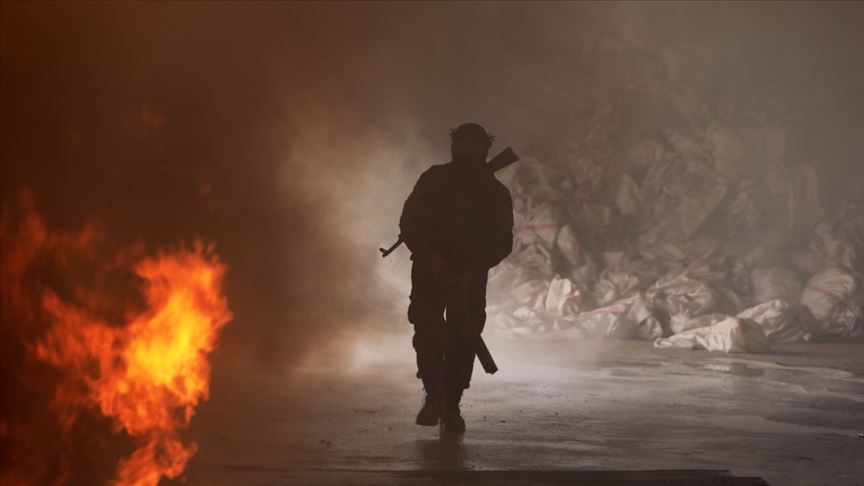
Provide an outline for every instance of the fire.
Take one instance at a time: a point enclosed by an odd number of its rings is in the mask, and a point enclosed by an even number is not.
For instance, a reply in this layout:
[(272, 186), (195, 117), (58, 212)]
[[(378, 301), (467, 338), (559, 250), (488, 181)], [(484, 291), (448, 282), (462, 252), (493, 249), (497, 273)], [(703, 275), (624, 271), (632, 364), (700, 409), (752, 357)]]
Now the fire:
[[(225, 267), (209, 255), (212, 251), (197, 243), (193, 250), (177, 250), (146, 259), (136, 264), (133, 271), (146, 282), (143, 291), (148, 308), (123, 327), (110, 326), (63, 302), (53, 292), (47, 291), (42, 302), (54, 322), (45, 337), (36, 344), (35, 351), (39, 358), (60, 368), (70, 369), (85, 381), (88, 399), (94, 401), (105, 416), (115, 419), (117, 427), (143, 442), (141, 447), (121, 462), (116, 483), (122, 485), (155, 485), (163, 475), (171, 478), (179, 475), (195, 451), (195, 444), (184, 445), (178, 437), (178, 431), (188, 424), (199, 402), (207, 398), (209, 375), (208, 353), (214, 349), (219, 329), (232, 318), (220, 289)], [(55, 401), (62, 404), (86, 398), (77, 396), (79, 388), (58, 389)], [(95, 364), (96, 374), (89, 370)]]
[[(95, 410), (111, 420), (114, 431), (130, 437), (137, 449), (119, 462), (113, 482), (118, 485), (157, 485), (162, 477), (173, 478), (181, 474), (196, 451), (196, 444), (181, 437), (182, 430), (188, 426), (198, 404), (208, 398), (210, 370), (208, 354), (214, 350), (220, 330), (232, 317), (222, 288), (226, 267), (216, 256), (213, 246), (196, 241), (191, 247), (178, 247), (159, 252), (154, 256), (139, 256), (140, 248), (120, 252), (106, 264), (137, 275), (142, 304), (123, 309), (122, 322), (109, 322), (93, 310), (106, 307), (104, 300), (112, 298), (112, 290), (75, 288), (76, 303), (50, 288), (43, 288), (38, 301), (47, 323), (46, 331), (28, 346), (32, 357), (59, 370), (62, 375), (51, 402), (61, 431), (69, 431), (86, 410)], [(41, 220), (30, 215), (20, 230), (30, 232), (30, 251), (58, 250), (71, 241), (80, 249), (88, 247), (93, 232), (87, 229), (71, 240), (47, 231)]]

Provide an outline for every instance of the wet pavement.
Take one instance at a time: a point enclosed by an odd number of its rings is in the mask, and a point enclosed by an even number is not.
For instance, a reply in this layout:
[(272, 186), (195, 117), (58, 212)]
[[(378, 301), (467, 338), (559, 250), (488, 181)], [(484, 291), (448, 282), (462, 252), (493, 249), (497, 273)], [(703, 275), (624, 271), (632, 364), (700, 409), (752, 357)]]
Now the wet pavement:
[[(411, 356), (398, 346), (401, 339), (377, 341), (370, 355), (369, 349), (355, 353), (366, 361), (339, 373), (313, 367), (276, 382), (214, 382), (211, 399), (194, 419), (192, 433), (200, 448), (187, 469), (186, 484), (433, 484), (441, 482), (494, 482), (558, 484), (571, 481), (575, 484), (631, 484), (596, 477), (609, 471), (651, 471), (672, 476), (653, 484), (730, 484), (717, 479), (725, 469), (737, 477), (759, 477), (773, 485), (864, 485), (864, 389), (864, 344), (790, 346), (772, 358), (699, 352), (666, 352), (643, 342), (588, 344), (495, 344), (501, 371), (494, 376), (483, 375), (478, 366), (462, 407), (469, 428), (464, 436), (441, 435), (437, 428), (415, 426), (412, 421), (421, 401), (419, 383), (413, 376)], [(694, 475), (675, 483), (675, 474)], [(494, 471), (512, 471), (511, 475), (494, 476)]]

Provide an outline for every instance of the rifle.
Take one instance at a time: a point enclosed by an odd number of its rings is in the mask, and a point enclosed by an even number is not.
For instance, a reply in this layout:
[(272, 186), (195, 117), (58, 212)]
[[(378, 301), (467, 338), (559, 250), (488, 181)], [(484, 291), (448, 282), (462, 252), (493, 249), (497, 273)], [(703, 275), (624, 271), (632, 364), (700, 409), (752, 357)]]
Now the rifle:
[[(466, 325), (460, 326), (460, 330), (465, 338), (472, 344), (476, 355), (486, 373), (493, 374), (498, 371), (497, 365), (482, 337), (481, 332), (469, 313), (467, 309), (466, 301), (465, 297), (466, 293), (462, 285), (461, 279), (457, 279), (457, 284), (451, 283), (450, 288), (451, 295), (448, 302), (457, 301), (457, 311)], [(467, 273), (463, 278), (468, 277)]]
[[(508, 147), (491, 159), (486, 164), (484, 168), (488, 172), (493, 173), (505, 168), (519, 160), (519, 158), (512, 149), (511, 147)], [(390, 254), (404, 242), (402, 235), (399, 235), (396, 242), (388, 248), (378, 248), (384, 258)]]
[[(468, 312), (465, 301), (465, 293), (460, 284), (461, 278), (450, 284), (451, 292), (458, 292), (459, 296), (451, 296), (450, 301), (458, 302), (457, 310), (467, 325), (461, 327), (463, 334), (473, 345), (477, 357), (487, 374), (493, 374), (499, 370), (492, 356), (481, 335), (480, 331)], [(507, 167), (517, 161), (518, 157), (511, 148), (508, 147), (487, 162), (484, 169), (492, 173)], [(401, 234), (395, 243), (387, 249), (379, 248), (382, 258), (386, 257), (404, 242)]]

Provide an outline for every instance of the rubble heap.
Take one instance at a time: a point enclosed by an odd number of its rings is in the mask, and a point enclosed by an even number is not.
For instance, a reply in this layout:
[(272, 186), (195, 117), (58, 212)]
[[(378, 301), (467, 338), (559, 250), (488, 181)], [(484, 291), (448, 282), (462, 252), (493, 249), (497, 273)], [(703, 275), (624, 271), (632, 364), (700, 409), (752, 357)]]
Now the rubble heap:
[(732, 90), (711, 93), (700, 63), (673, 49), (654, 58), (661, 64), (631, 62), (632, 67), (655, 66), (640, 82), (604, 89), (572, 138), (536, 148), (499, 175), (513, 195), (515, 218), (513, 254), (491, 272), (489, 320), (500, 335), (512, 338), (555, 339), (589, 337), (654, 340), (657, 346), (680, 346), (735, 351), (764, 351), (771, 343), (805, 341), (825, 336), (864, 337), (864, 289), (861, 270), (864, 251), (864, 177), (842, 205), (829, 213), (820, 205), (818, 166), (799, 159), (789, 140), (782, 104), (770, 99), (744, 96)]

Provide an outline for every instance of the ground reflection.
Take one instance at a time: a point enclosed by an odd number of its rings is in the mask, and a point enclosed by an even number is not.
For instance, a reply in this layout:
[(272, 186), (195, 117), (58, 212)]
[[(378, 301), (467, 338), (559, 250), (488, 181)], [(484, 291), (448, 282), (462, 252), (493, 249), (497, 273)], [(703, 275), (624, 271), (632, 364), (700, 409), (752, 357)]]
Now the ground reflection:
[(440, 430), (438, 439), (424, 439), (415, 441), (415, 447), (423, 470), (464, 470), (467, 456), (467, 451), (463, 439), (465, 434), (448, 432)]

